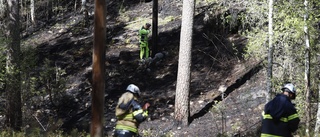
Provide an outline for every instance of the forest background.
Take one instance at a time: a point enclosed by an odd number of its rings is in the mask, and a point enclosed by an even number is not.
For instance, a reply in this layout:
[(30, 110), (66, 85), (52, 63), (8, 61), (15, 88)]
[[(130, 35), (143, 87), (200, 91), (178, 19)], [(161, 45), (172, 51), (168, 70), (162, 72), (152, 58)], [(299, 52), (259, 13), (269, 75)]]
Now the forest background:
[[(282, 1), (264, 0), (260, 1), (252, 0), (247, 1), (239, 0), (227, 1), (217, 0), (195, 1), (190, 89), (190, 110), (189, 125), (184, 127), (171, 121), (176, 121), (173, 107), (180, 100), (175, 100), (179, 52), (179, 40), (183, 3), (188, 1), (179, 1), (159, 0), (159, 49), (169, 53), (166, 58), (155, 66), (148, 68), (138, 65), (137, 58), (138, 50), (136, 32), (145, 22), (152, 22), (152, 5), (154, 1), (124, 1), (106, 1), (106, 41), (107, 51), (106, 55), (105, 124), (105, 131), (107, 136), (111, 135), (115, 123), (114, 108), (117, 99), (127, 84), (134, 82), (145, 91), (143, 100), (150, 102), (153, 106), (150, 111), (152, 115), (149, 120), (141, 125), (141, 133), (145, 136), (231, 136), (236, 135), (255, 136), (258, 131), (259, 115), (263, 108), (263, 104), (277, 93), (283, 83), (289, 81), (294, 82), (299, 93), (295, 102), (302, 120), (297, 136), (318, 136), (320, 123), (319, 102), (320, 82), (320, 66), (319, 41), (320, 15), (319, 0), (298, 0)], [(1, 118), (3, 131), (2, 135), (28, 136), (33, 135), (69, 134), (76, 136), (88, 134), (90, 122), (92, 71), (91, 65), (93, 38), (94, 1), (72, 1), (58, 0), (54, 1), (12, 0), (1, 0), (0, 4), (1, 34), (0, 32), (1, 67), (0, 82), (2, 94), (1, 99)], [(246, 103), (240, 103), (240, 98), (248, 99)], [(253, 78), (257, 78), (253, 80), (255, 84), (247, 82)], [(236, 108), (234, 112), (228, 111)]]

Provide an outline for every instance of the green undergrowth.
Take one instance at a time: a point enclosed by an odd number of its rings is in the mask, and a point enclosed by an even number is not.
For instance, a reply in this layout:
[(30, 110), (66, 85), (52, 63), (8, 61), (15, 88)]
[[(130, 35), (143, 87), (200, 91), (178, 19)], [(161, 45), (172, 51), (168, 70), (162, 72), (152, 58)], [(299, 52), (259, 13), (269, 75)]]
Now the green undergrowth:
[(76, 129), (71, 131), (70, 133), (64, 133), (64, 132), (59, 130), (57, 131), (53, 131), (43, 132), (42, 130), (38, 129), (39, 130), (34, 130), (30, 132), (26, 131), (16, 132), (17, 131), (5, 130), (0, 132), (0, 137), (90, 137), (90, 135), (89, 133), (81, 132), (77, 131)]

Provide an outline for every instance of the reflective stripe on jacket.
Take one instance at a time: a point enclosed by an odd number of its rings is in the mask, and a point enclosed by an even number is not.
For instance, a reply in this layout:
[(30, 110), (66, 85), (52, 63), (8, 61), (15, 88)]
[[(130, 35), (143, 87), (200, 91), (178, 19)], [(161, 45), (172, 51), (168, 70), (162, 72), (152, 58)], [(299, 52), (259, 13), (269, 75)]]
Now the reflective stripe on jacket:
[(262, 113), (262, 118), (263, 118), (262, 122), (261, 137), (292, 137), (292, 133), (296, 131), (298, 127), (300, 120), (296, 110), (294, 106), (286, 95), (280, 94), (279, 94), (272, 100), (266, 104), (265, 109)]
[(138, 128), (140, 123), (144, 121), (148, 116), (148, 111), (146, 111), (142, 110), (141, 106), (136, 102), (137, 98), (134, 97), (132, 93), (128, 92), (125, 92), (119, 99), (118, 104), (116, 108), (116, 116), (118, 120), (116, 125), (116, 129), (121, 129), (130, 131), (136, 133), (138, 133)]

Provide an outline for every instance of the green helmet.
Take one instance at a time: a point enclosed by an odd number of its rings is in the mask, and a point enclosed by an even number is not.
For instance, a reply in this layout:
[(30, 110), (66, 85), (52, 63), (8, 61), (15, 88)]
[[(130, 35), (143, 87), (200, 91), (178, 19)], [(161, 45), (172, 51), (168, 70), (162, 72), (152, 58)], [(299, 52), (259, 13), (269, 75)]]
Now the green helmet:
[(136, 85), (132, 84), (128, 85), (128, 86), (126, 90), (130, 92), (138, 95), (139, 97), (140, 95), (140, 90)]

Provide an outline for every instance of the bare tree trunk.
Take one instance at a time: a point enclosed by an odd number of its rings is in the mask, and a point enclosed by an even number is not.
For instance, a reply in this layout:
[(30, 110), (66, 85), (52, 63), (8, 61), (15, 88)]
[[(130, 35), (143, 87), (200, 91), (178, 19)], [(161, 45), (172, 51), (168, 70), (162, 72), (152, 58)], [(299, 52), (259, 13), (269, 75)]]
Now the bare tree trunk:
[(175, 99), (175, 119), (178, 123), (184, 125), (182, 126), (187, 126), (189, 123), (188, 119), (190, 114), (189, 107), (189, 99), (190, 75), (191, 60), (192, 38), (193, 28), (194, 6), (194, 0), (183, 0), (182, 24), (181, 29), (180, 40), (179, 57), (178, 70), (177, 83)]
[(81, 11), (86, 10), (87, 10), (87, 6), (86, 5), (87, 1), (85, 0), (81, 0)]
[(272, 90), (272, 77), (273, 59), (273, 53), (274, 49), (273, 42), (273, 0), (269, 0), (269, 11), (268, 18), (269, 22), (268, 26), (269, 42), (268, 60), (267, 77), (267, 89), (268, 93), (266, 98), (266, 102), (270, 101)]
[(30, 14), (31, 18), (32, 25), (35, 25), (35, 14), (34, 10), (35, 10), (34, 0), (30, 0), (30, 12), (31, 16)]
[[(320, 104), (318, 100), (318, 106), (316, 119), (316, 123), (314, 131), (314, 137), (318, 137), (318, 136), (320, 133), (319, 134), (320, 122)], [(320, 81), (320, 53), (317, 58), (318, 62), (319, 63), (317, 67), (318, 67), (317, 71), (318, 70), (317, 74), (318, 72), (318, 82)], [(318, 83), (318, 95), (318, 99), (320, 99), (320, 83)]]
[(92, 75), (93, 73), (92, 92), (91, 96), (92, 100), (92, 108), (91, 131), (91, 137), (103, 137), (104, 135), (103, 121), (104, 119), (104, 103), (105, 81), (105, 54), (106, 50), (105, 46), (106, 40), (106, 25), (105, 0), (95, 0), (94, 29), (93, 55), (93, 70)]
[(157, 49), (159, 49), (158, 46), (158, 0), (153, 0), (153, 16), (152, 20), (153, 18), (152, 25), (152, 57), (156, 56), (154, 55), (157, 54), (159, 50)]
[(47, 3), (47, 8), (46, 6), (47, 12), (46, 10), (47, 14), (47, 21), (48, 21), (52, 18), (53, 14), (53, 0), (48, 0)]
[(305, 8), (305, 12), (306, 12), (304, 16), (304, 20), (305, 24), (304, 28), (305, 38), (306, 45), (305, 48), (305, 80), (306, 104), (306, 135), (309, 136), (310, 123), (311, 117), (310, 99), (310, 43), (309, 39), (308, 24), (307, 22), (308, 18), (308, 1), (306, 0), (304, 2)]
[(0, 18), (4, 17), (5, 9), (6, 9), (5, 2), (4, 0), (0, 0)]
[(8, 10), (9, 16), (8, 27), (9, 29), (7, 34), (9, 34), (9, 42), (7, 46), (7, 50), (6, 73), (6, 84), (7, 102), (6, 106), (7, 108), (6, 117), (6, 121), (5, 121), (7, 126), (15, 130), (19, 131), (21, 130), (22, 122), (21, 98), (21, 89), (20, 66), (20, 52), (21, 54), (20, 47), (20, 15), (19, 13), (20, 9), (19, 0), (7, 0), (8, 7), (9, 11)]
[(74, 0), (74, 12), (76, 12), (77, 8), (77, 0)]
[(81, 0), (81, 8), (80, 12), (82, 12), (84, 16), (84, 25), (87, 29), (87, 27), (89, 24), (89, 19), (88, 10), (86, 4), (87, 4), (87, 0)]

